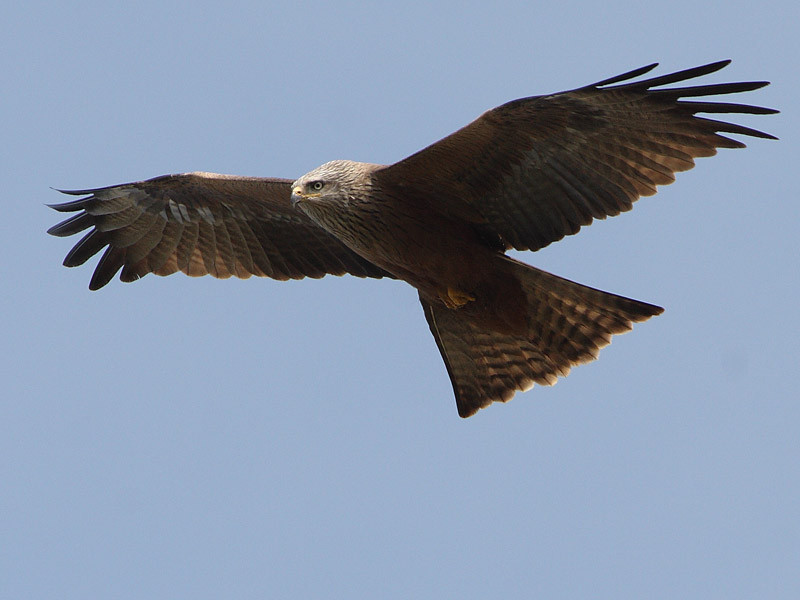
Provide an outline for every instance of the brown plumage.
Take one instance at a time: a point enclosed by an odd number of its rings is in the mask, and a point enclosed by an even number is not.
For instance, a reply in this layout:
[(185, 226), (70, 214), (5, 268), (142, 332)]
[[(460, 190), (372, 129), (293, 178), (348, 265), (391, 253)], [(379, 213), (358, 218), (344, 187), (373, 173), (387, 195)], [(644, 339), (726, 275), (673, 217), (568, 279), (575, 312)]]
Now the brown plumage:
[(727, 133), (774, 139), (771, 135), (739, 125), (696, 116), (700, 113), (770, 114), (775, 110), (754, 106), (683, 98), (751, 91), (764, 86), (766, 82), (711, 84), (692, 87), (663, 87), (714, 72), (729, 64), (724, 61), (663, 76), (624, 84), (657, 66), (650, 66), (571, 91), (516, 100), (489, 111), (460, 130), (390, 167), (342, 160), (327, 163), (295, 181), (195, 173), (164, 176), (142, 182), (66, 193), (88, 197), (52, 207), (59, 211), (79, 213), (48, 231), (61, 237), (92, 229), (65, 258), (65, 266), (77, 266), (105, 248), (89, 287), (100, 289), (121, 269), (120, 280), (132, 281), (149, 273), (248, 277), (253, 275), (284, 279), (349, 273), (360, 277), (395, 277), (414, 285), (452, 382), (460, 415), (466, 417), (495, 401), (505, 401), (536, 383), (551, 385), (574, 365), (593, 360), (613, 336), (660, 312), (662, 308), (573, 283), (506, 257), (506, 249), (536, 250), (575, 232), (586, 224), (630, 209), (637, 197), (655, 194), (657, 186), (673, 182), (675, 173), (693, 167), (695, 158), (714, 155), (717, 148), (739, 148), (745, 144), (720, 134)]

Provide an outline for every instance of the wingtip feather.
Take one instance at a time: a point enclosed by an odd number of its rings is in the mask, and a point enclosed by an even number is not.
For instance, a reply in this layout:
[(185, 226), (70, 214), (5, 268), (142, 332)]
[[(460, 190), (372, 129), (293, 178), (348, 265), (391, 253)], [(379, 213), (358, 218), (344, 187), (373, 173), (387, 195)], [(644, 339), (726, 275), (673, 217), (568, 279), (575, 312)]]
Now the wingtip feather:
[(46, 206), (59, 212), (75, 212), (83, 209), (86, 205), (89, 198), (83, 198), (79, 199), (62, 203), (46, 204)]
[(620, 82), (629, 80), (642, 75), (655, 69), (659, 64), (657, 61), (648, 65), (643, 66), (621, 74), (603, 80), (586, 86), (584, 88), (589, 88), (605, 86)]
[(77, 195), (89, 195), (99, 190), (97, 189), (70, 190), (51, 187), (55, 191), (59, 192), (63, 194), (76, 196)]
[(47, 231), (48, 234), (58, 237), (67, 237), (85, 230), (94, 225), (93, 219), (86, 213), (80, 213), (69, 218), (51, 227)]

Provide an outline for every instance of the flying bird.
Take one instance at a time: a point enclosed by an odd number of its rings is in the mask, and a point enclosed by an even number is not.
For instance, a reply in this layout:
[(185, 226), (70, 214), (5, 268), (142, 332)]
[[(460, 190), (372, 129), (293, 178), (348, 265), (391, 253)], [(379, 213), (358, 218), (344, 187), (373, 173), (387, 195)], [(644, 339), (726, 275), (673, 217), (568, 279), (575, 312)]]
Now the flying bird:
[(744, 144), (722, 133), (776, 139), (772, 135), (743, 126), (696, 115), (723, 113), (770, 114), (774, 109), (696, 98), (757, 90), (769, 82), (716, 83), (684, 87), (665, 87), (716, 72), (731, 62), (722, 61), (670, 74), (634, 81), (657, 66), (653, 64), (571, 91), (518, 99), (488, 111), (465, 127), (397, 163), (388, 166), (342, 160), (329, 162), (295, 180), (236, 176), (199, 172), (168, 175), (133, 183), (63, 193), (86, 197), (52, 206), (56, 211), (78, 213), (48, 230), (55, 236), (68, 236), (91, 229), (65, 257), (64, 266), (79, 266), (105, 248), (89, 284), (92, 291), (105, 286), (121, 269), (120, 280), (129, 283), (149, 273), (248, 278), (253, 275), (283, 280), (350, 274), (360, 277), (401, 279), (415, 288), (453, 387), (459, 416), (468, 417), (495, 401), (504, 402), (535, 384), (552, 385), (575, 365), (593, 360), (615, 335), (663, 311), (661, 307), (584, 286), (517, 261), (505, 254), (508, 249), (536, 251), (597, 220), (631, 209), (634, 201), (674, 181), (675, 173), (693, 168), (695, 158), (714, 155), (717, 148), (741, 148)]

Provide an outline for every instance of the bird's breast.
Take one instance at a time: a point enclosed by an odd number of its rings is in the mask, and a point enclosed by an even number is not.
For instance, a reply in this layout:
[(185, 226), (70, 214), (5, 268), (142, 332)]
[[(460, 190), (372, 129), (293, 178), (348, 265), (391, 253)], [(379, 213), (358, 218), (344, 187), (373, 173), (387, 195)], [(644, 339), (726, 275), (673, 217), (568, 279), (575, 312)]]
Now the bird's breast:
[(361, 256), (421, 290), (430, 292), (444, 288), (465, 289), (472, 285), (494, 253), (478, 240), (475, 232), (462, 222), (449, 220), (439, 214), (413, 203), (391, 202), (354, 202), (342, 203), (334, 208), (330, 205), (323, 207), (313, 202), (304, 202), (303, 207), (314, 221)]

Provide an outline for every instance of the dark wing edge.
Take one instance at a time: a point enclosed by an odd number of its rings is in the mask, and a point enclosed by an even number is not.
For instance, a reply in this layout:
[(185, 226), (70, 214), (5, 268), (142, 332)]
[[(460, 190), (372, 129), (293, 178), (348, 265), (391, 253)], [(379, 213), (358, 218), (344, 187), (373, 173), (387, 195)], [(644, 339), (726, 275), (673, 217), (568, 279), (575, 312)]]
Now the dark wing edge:
[(732, 61), (726, 60), (639, 81), (630, 81), (656, 68), (657, 62), (571, 91), (514, 100), (487, 112), (467, 126), (420, 151), (375, 173), (383, 184), (413, 190), (419, 181), (424, 187), (436, 182), (436, 209), (448, 215), (470, 221), (489, 236), (499, 235), (507, 249), (537, 250), (593, 222), (631, 209), (636, 198), (656, 193), (658, 186), (674, 182), (675, 173), (693, 168), (695, 158), (710, 156), (719, 148), (742, 148), (745, 144), (723, 133), (777, 140), (772, 134), (734, 123), (696, 115), (701, 114), (777, 114), (774, 108), (690, 98), (754, 91), (769, 84), (765, 81), (720, 83), (683, 87), (662, 87), (718, 72)]
[(149, 273), (165, 276), (180, 271), (191, 276), (211, 275), (218, 278), (261, 276), (280, 280), (322, 277), (327, 274), (379, 278), (392, 276), (356, 254), (291, 206), (291, 180), (223, 175), (197, 172), (162, 176), (139, 182), (82, 190), (58, 190), (65, 194), (86, 197), (49, 206), (59, 212), (76, 214), (47, 230), (50, 235), (66, 237), (91, 229), (68, 253), (63, 263), (67, 268), (81, 265), (105, 248), (90, 281), (89, 289), (96, 290), (107, 284), (121, 270), (120, 281), (132, 282)]
[[(699, 113), (718, 113), (767, 115), (780, 113), (777, 109), (745, 104), (702, 101), (698, 102), (680, 100), (682, 98), (731, 94), (758, 90), (769, 85), (770, 81), (757, 81), (711, 84), (676, 88), (654, 89), (655, 88), (712, 74), (731, 64), (731, 60), (727, 59), (665, 75), (639, 81), (618, 85), (611, 85), (637, 76), (647, 72), (656, 67), (657, 63), (576, 90), (602, 89), (608, 91), (618, 90), (628, 92), (641, 92), (663, 103), (673, 103), (683, 115), (693, 116)], [(715, 133), (731, 133), (766, 139), (778, 140), (776, 136), (762, 131), (735, 124), (701, 118), (695, 118)], [(732, 145), (728, 146), (721, 144), (716, 147), (727, 147), (744, 148), (746, 144), (717, 135), (718, 141), (726, 141)]]

